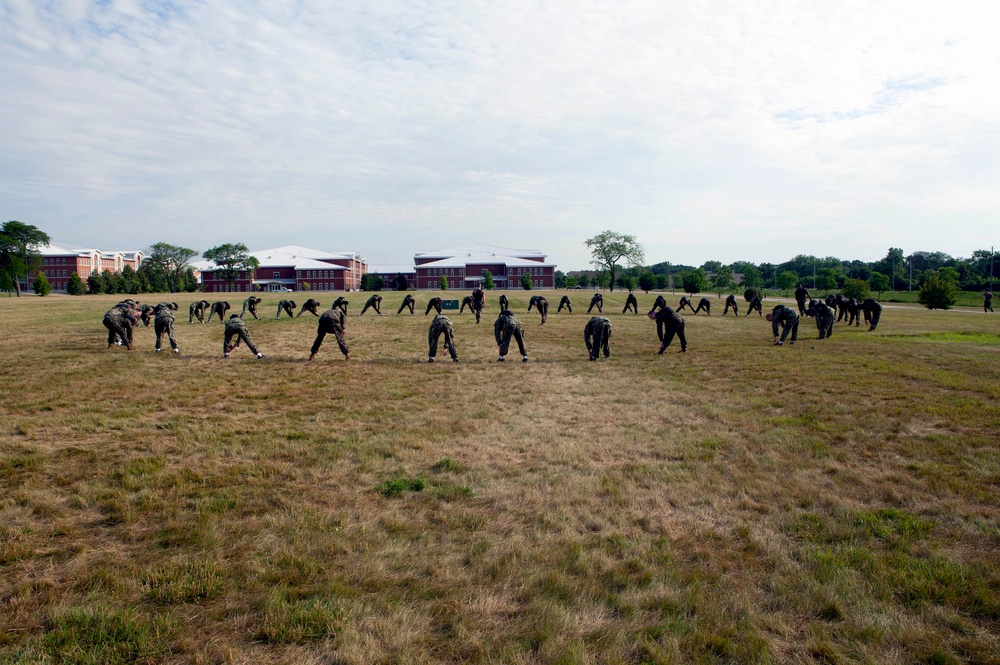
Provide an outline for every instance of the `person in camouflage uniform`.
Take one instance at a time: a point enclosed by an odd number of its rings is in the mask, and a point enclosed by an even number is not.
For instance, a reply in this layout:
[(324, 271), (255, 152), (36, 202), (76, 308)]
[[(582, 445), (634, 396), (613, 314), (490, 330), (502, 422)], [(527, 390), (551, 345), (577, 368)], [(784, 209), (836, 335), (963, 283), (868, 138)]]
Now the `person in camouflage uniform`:
[(701, 298), (697, 307), (694, 311), (695, 316), (699, 311), (704, 310), (710, 316), (711, 301), (707, 298)]
[(655, 312), (663, 308), (667, 307), (667, 303), (662, 295), (657, 295), (652, 308), (651, 311)]
[(812, 299), (807, 289), (799, 282), (796, 287), (794, 296), (796, 301), (800, 316), (805, 315), (807, 311), (806, 302)]
[(338, 308), (332, 308), (322, 314), (318, 323), (317, 336), (311, 348), (310, 361), (314, 359), (324, 339), (327, 334), (333, 334), (337, 341), (339, 347), (346, 360), (350, 360), (349, 350), (346, 341), (345, 333), (346, 319), (346, 313)]
[(248, 310), (251, 313), (255, 320), (259, 320), (256, 309), (258, 304), (262, 302), (262, 298), (251, 296), (243, 302), (243, 310), (239, 316), (242, 318)]
[(149, 327), (150, 324), (155, 314), (155, 310), (153, 306), (149, 305), (141, 305), (141, 310), (140, 319), (145, 327)]
[(476, 316), (476, 321), (478, 325), (481, 320), (481, 315), (485, 305), (485, 292), (478, 284), (472, 293), (472, 309)]
[(507, 297), (505, 294), (501, 294), (498, 299), (500, 310), (502, 311), (510, 309), (509, 306), (509, 302)]
[(557, 310), (557, 314), (561, 312), (564, 307), (568, 309), (569, 313), (572, 314), (572, 308), (570, 299), (567, 295), (563, 295), (559, 303)]
[(157, 304), (155, 308), (154, 330), (156, 335), (155, 352), (160, 353), (162, 337), (165, 333), (168, 338), (170, 345), (174, 353), (180, 353), (176, 340), (174, 332), (175, 312), (180, 308), (176, 302)]
[[(799, 316), (796, 311), (783, 305), (779, 305), (774, 307), (771, 313), (765, 317), (772, 325), (772, 329), (774, 340), (774, 345), (781, 345), (791, 332), (790, 344), (794, 345), (797, 338), (797, 334), (799, 322)], [(781, 327), (780, 339), (779, 336), (779, 324)]]
[(279, 301), (277, 311), (276, 318), (280, 318), (280, 315), (282, 311), (286, 312), (289, 318), (294, 317), (294, 310), (296, 307), (295, 301), (283, 299)]
[(348, 312), (349, 301), (344, 298), (343, 296), (339, 296), (333, 303), (332, 308), (339, 308), (344, 314), (346, 316)]
[(603, 296), (599, 293), (595, 293), (591, 300), (587, 313), (590, 314), (595, 305), (598, 309), (599, 313), (603, 313)]
[(988, 289), (983, 293), (984, 301), (984, 313), (993, 313), (994, 311), (992, 305), (993, 296), (992, 291)]
[(748, 302), (748, 310), (745, 316), (748, 316), (756, 310), (760, 316), (763, 317), (762, 310), (762, 302), (759, 296), (755, 295), (750, 298)]
[(727, 298), (725, 302), (725, 307), (724, 311), (723, 316), (727, 315), (730, 308), (730, 306), (733, 310), (735, 315), (738, 316), (738, 306), (737, 301), (734, 295), (730, 294)]
[(879, 322), (882, 310), (882, 306), (877, 301), (869, 298), (862, 303), (861, 307), (866, 325), (869, 324), (869, 331), (873, 331), (876, 329)]
[(380, 309), (380, 306), (383, 299), (382, 295), (375, 294), (370, 297), (359, 314), (359, 317), (363, 316), (366, 311), (370, 308), (374, 309), (378, 316), (382, 316)]
[(460, 311), (460, 315), (464, 313), (464, 309), (467, 307), (471, 310), (473, 310), (473, 300), (471, 295), (464, 297), (461, 302)]
[(453, 326), (452, 322), (448, 317), (438, 313), (433, 320), (429, 328), (428, 339), (429, 348), (428, 355), (428, 362), (433, 363), (436, 355), (438, 343), (440, 336), (444, 334), (444, 346), (450, 354), (453, 362), (458, 362), (457, 350), (455, 344)]
[(196, 317), (200, 323), (205, 324), (205, 319), (204, 312), (210, 308), (210, 303), (204, 299), (191, 304), (189, 308), (189, 324), (192, 324)]
[(407, 294), (404, 298), (402, 303), (399, 308), (396, 314), (399, 315), (405, 308), (409, 308), (412, 317), (415, 312), (415, 300), (411, 294)]
[(610, 357), (610, 338), (612, 330), (611, 321), (603, 316), (594, 316), (588, 322), (585, 327), (584, 334), (585, 343), (588, 351), (590, 361), (596, 361), (602, 349), (605, 358)]
[(296, 318), (300, 317), (303, 313), (308, 311), (315, 316), (319, 317), (318, 309), (322, 303), (314, 299), (310, 298), (305, 301), (296, 316)]
[(625, 305), (623, 309), (622, 314), (624, 314), (631, 309), (636, 316), (638, 313), (637, 304), (637, 300), (633, 292), (629, 292), (626, 301)]
[(498, 362), (504, 362), (508, 351), (511, 337), (513, 337), (517, 343), (523, 362), (528, 362), (528, 356), (523, 342), (524, 332), (523, 326), (509, 310), (503, 310), (495, 322), (494, 327), (495, 338), (499, 348), (499, 355)]
[(226, 301), (216, 301), (211, 306), (208, 322), (211, 322), (213, 316), (217, 314), (221, 322), (225, 322), (226, 313), (231, 309), (230, 304)]
[(543, 324), (547, 321), (548, 304), (547, 300), (541, 296), (532, 296), (529, 301), (528, 311), (529, 313), (534, 306), (541, 315), (541, 324)]
[(655, 312), (651, 310), (647, 315), (652, 320), (656, 322), (657, 328), (657, 336), (661, 343), (658, 353), (662, 355), (669, 346), (676, 334), (681, 344), (681, 352), (686, 352), (687, 344), (685, 333), (685, 322), (683, 317), (668, 306)]
[(852, 324), (856, 327), (860, 327), (860, 310), (861, 304), (856, 298), (846, 299), (846, 309), (848, 316), (847, 326), (851, 326)]
[(104, 317), (103, 324), (108, 330), (108, 348), (114, 345), (118, 337), (128, 350), (132, 350), (132, 329), (138, 322), (134, 308), (128, 305), (123, 306), (119, 303), (107, 311)]
[(425, 311), (425, 316), (428, 315), (432, 308), (436, 310), (439, 315), (442, 311), (442, 298), (438, 297), (432, 297), (428, 302), (427, 307)]
[[(260, 353), (253, 341), (246, 324), (240, 316), (234, 313), (229, 319), (225, 321), (223, 350), (224, 354), (224, 358), (229, 358), (231, 351), (240, 345), (241, 340), (245, 343), (248, 349), (255, 354), (258, 359), (263, 359), (264, 355)], [(234, 337), (236, 338), (235, 342), (231, 343)]]
[(818, 329), (819, 335), (818, 339), (823, 339), (831, 337), (832, 335), (835, 318), (833, 310), (822, 301), (810, 300), (805, 312), (806, 315), (814, 317)]

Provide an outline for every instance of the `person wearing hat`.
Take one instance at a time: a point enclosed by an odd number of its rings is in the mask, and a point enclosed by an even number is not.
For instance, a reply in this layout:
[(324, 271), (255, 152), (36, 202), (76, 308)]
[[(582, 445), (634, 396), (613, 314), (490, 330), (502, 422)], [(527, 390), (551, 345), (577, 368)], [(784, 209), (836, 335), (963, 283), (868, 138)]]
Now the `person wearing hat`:
[[(797, 334), (799, 321), (799, 316), (796, 311), (782, 305), (778, 305), (765, 317), (771, 323), (774, 340), (774, 345), (781, 345), (791, 332), (790, 344), (794, 345), (797, 338)], [(782, 329), (779, 339), (779, 323)]]

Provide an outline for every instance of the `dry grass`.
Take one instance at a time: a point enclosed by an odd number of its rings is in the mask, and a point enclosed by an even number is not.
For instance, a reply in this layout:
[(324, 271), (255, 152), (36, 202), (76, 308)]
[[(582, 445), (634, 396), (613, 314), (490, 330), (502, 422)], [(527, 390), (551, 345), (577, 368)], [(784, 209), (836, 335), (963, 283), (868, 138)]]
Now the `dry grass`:
[(259, 362), (241, 347), (229, 361), (221, 359), (222, 325), (187, 325), (185, 295), (177, 328), (182, 355), (154, 354), (152, 328), (137, 331), (137, 350), (106, 349), (101, 317), (115, 297), (0, 298), (0, 662), (575, 663), (1000, 663), (1000, 408), (1000, 319), (969, 310), (930, 312), (910, 305), (887, 308), (877, 333), (837, 326), (832, 340), (819, 342), (809, 320), (796, 347), (771, 348), (769, 325), (758, 317), (687, 316), (690, 352), (656, 356), (655, 326), (643, 316), (620, 315), (624, 297), (606, 298), (614, 327), (611, 360), (587, 363), (582, 337), (588, 293), (575, 293), (577, 315), (554, 314), (560, 293), (548, 294), (552, 310), (544, 328), (521, 291), (508, 294), (526, 327), (530, 363), (495, 364), (495, 292), (481, 326), (469, 315), (453, 315), (461, 363), (426, 364), (427, 316), (393, 316), (402, 296), (387, 293), (383, 316), (351, 317), (347, 335), (354, 361), (345, 363), (330, 337), (313, 364), (306, 361), (317, 323), (314, 317), (274, 321), (278, 295), (268, 297), (249, 329), (268, 359)]

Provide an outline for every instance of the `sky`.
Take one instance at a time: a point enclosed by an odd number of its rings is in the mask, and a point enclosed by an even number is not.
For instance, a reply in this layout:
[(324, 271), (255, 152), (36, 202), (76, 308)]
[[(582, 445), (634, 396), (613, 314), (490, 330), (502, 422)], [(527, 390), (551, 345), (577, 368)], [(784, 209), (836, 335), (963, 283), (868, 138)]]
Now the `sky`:
[(38, 226), (60, 244), (126, 250), (164, 242), (200, 250), (240, 241), (252, 250), (291, 244), (333, 251), (360, 251), (372, 265), (410, 263), (414, 252), (475, 242), (543, 250), (563, 271), (589, 267), (585, 240), (607, 229), (635, 236), (645, 249), (645, 262), (697, 265), (709, 260), (781, 263), (799, 254), (877, 261), (892, 247), (965, 256), (1000, 242), (1000, 5), (991, 1), (676, 1), (584, 0), (543, 2), (382, 0), (361, 2), (225, 0), (123, 1), (0, 0), (0, 217)]

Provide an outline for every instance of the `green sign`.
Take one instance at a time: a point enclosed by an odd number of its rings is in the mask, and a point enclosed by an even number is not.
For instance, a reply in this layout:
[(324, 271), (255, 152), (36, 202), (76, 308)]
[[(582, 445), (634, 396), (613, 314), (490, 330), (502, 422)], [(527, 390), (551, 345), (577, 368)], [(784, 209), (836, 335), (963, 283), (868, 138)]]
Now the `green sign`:
[(446, 310), (459, 310), (459, 300), (455, 299), (456, 300), (449, 300), (447, 299), (442, 301), (442, 308)]

